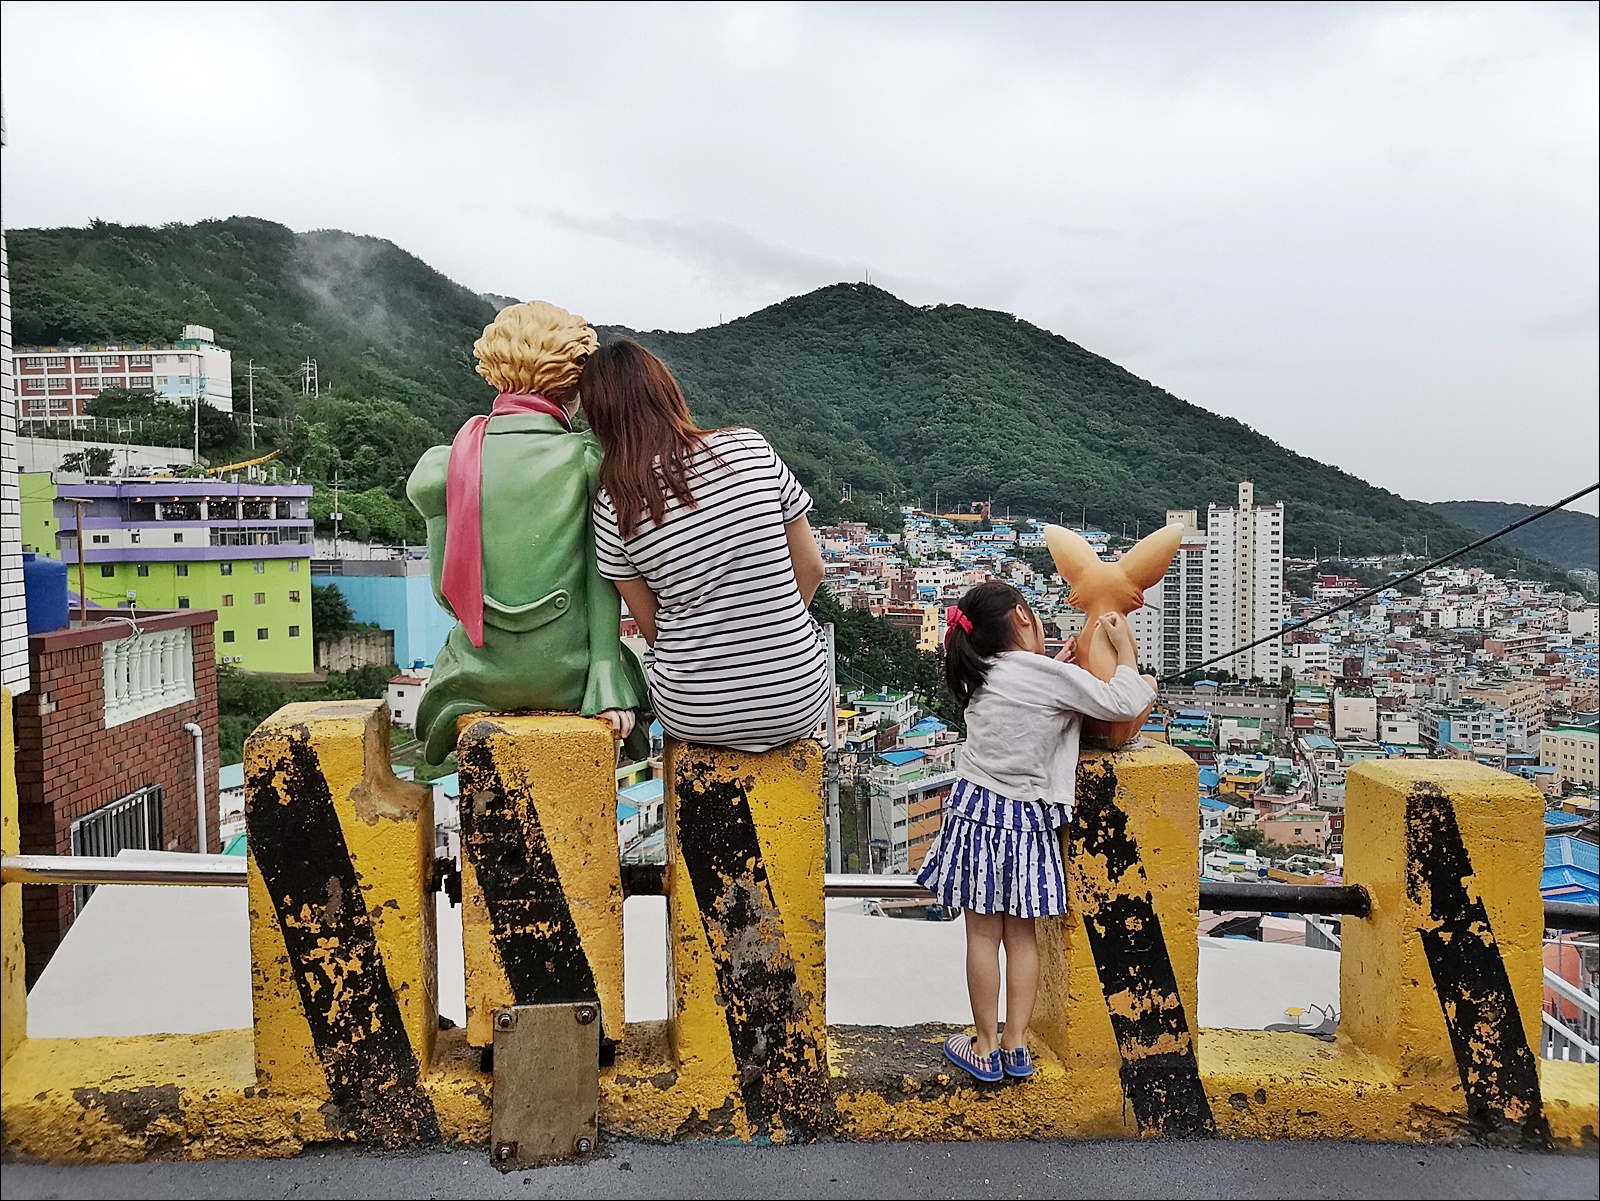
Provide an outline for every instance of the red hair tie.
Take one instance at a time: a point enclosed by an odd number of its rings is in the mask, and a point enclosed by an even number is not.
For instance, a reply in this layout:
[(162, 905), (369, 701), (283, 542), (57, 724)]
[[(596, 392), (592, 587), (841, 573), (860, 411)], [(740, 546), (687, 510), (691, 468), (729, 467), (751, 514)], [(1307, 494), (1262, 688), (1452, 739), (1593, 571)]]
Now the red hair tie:
[(971, 621), (958, 606), (949, 606), (945, 611), (946, 626), (945, 641), (948, 646), (950, 630), (958, 628), (970, 636), (973, 631), (973, 626)]

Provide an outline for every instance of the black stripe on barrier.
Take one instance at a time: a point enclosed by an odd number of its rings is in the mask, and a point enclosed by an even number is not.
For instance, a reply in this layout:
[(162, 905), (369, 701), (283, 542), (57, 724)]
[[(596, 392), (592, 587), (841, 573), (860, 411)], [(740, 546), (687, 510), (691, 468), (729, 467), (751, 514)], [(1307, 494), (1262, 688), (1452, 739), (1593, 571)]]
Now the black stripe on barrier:
[(419, 1085), (419, 1066), (394, 995), (327, 783), (305, 726), (287, 729), (288, 755), (271, 770), (252, 774), (247, 791), (246, 818), (250, 850), (276, 911), (301, 1003), (328, 1086), (331, 1102), (322, 1109), (330, 1131), (394, 1147), (441, 1138), (434, 1106)]
[(521, 808), (509, 793), (492, 753), (490, 739), (497, 729), (490, 723), (476, 723), (461, 735), (459, 743), (462, 854), (471, 862), (490, 916), (492, 937), (515, 1005), (596, 1002), (597, 984), (537, 812), (530, 799)]
[(826, 1055), (805, 1019), (805, 1006), (782, 918), (773, 897), (745, 787), (738, 781), (718, 777), (709, 768), (687, 769), (680, 763), (673, 779), (677, 844), (698, 904), (712, 956), (747, 1117), (760, 1130), (780, 1121), (788, 1138), (813, 1139), (829, 1125), (831, 1099)]
[[(1200, 1078), (1193, 1037), (1157, 914), (1127, 817), (1116, 801), (1117, 779), (1109, 760), (1083, 762), (1077, 775), (1074, 811), (1069, 827), (1069, 857), (1079, 861), (1074, 867), (1085, 926), (1121, 1059), (1120, 1081), (1141, 1132), (1202, 1137), (1215, 1132), (1214, 1118)], [(1103, 883), (1097, 870), (1079, 871), (1091, 859), (1103, 860)]]
[(1466, 1097), (1468, 1124), (1480, 1134), (1492, 1136), (1515, 1132), (1523, 1142), (1547, 1146), (1552, 1142), (1548, 1121), (1543, 1114), (1538, 1065), (1529, 1044), (1512, 987), (1483, 902), (1469, 894), (1466, 883), (1474, 871), (1451, 801), (1437, 785), (1424, 782), (1414, 786), (1406, 801), (1407, 893), (1413, 902), (1425, 906), (1432, 924), (1418, 928), (1449, 1034)]

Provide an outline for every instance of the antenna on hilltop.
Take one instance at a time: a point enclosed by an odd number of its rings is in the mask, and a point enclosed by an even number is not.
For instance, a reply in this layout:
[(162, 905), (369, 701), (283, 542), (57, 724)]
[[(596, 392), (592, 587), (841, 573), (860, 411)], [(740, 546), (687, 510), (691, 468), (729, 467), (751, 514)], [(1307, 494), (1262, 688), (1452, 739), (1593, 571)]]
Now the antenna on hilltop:
[(299, 370), (302, 384), (302, 395), (320, 396), (320, 391), (318, 375), (318, 368), (316, 360), (308, 357), (301, 366)]

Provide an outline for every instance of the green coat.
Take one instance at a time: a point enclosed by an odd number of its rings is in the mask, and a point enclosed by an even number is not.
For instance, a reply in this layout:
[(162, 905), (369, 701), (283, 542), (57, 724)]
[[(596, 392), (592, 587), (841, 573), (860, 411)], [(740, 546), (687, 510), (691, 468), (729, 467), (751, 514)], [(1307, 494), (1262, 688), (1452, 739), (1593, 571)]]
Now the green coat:
[[(481, 500), (484, 597), (484, 647), (474, 647), (458, 621), (439, 653), (417, 714), (416, 729), (429, 763), (438, 764), (455, 749), (457, 718), (476, 711), (555, 710), (593, 716), (607, 709), (642, 709), (648, 693), (638, 663), (620, 642), (620, 600), (615, 586), (597, 571), (589, 505), (598, 487), (600, 449), (590, 433), (567, 432), (553, 416), (520, 414), (491, 418), (484, 440)], [(410, 476), (406, 495), (426, 521), (434, 596), (452, 614), (441, 588), (446, 536), (446, 488), (450, 446), (427, 450)], [(627, 749), (639, 759), (648, 748), (642, 721)]]

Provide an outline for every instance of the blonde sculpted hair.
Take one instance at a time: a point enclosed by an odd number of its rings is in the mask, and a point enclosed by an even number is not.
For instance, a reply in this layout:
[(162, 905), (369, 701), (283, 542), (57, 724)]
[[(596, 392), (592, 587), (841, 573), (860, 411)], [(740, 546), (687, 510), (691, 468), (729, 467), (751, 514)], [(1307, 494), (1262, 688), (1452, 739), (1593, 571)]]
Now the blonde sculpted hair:
[(583, 318), (542, 300), (513, 305), (501, 310), (474, 345), (474, 352), (479, 361), (477, 372), (501, 392), (558, 396), (574, 387), (589, 356), (598, 348), (598, 336)]

